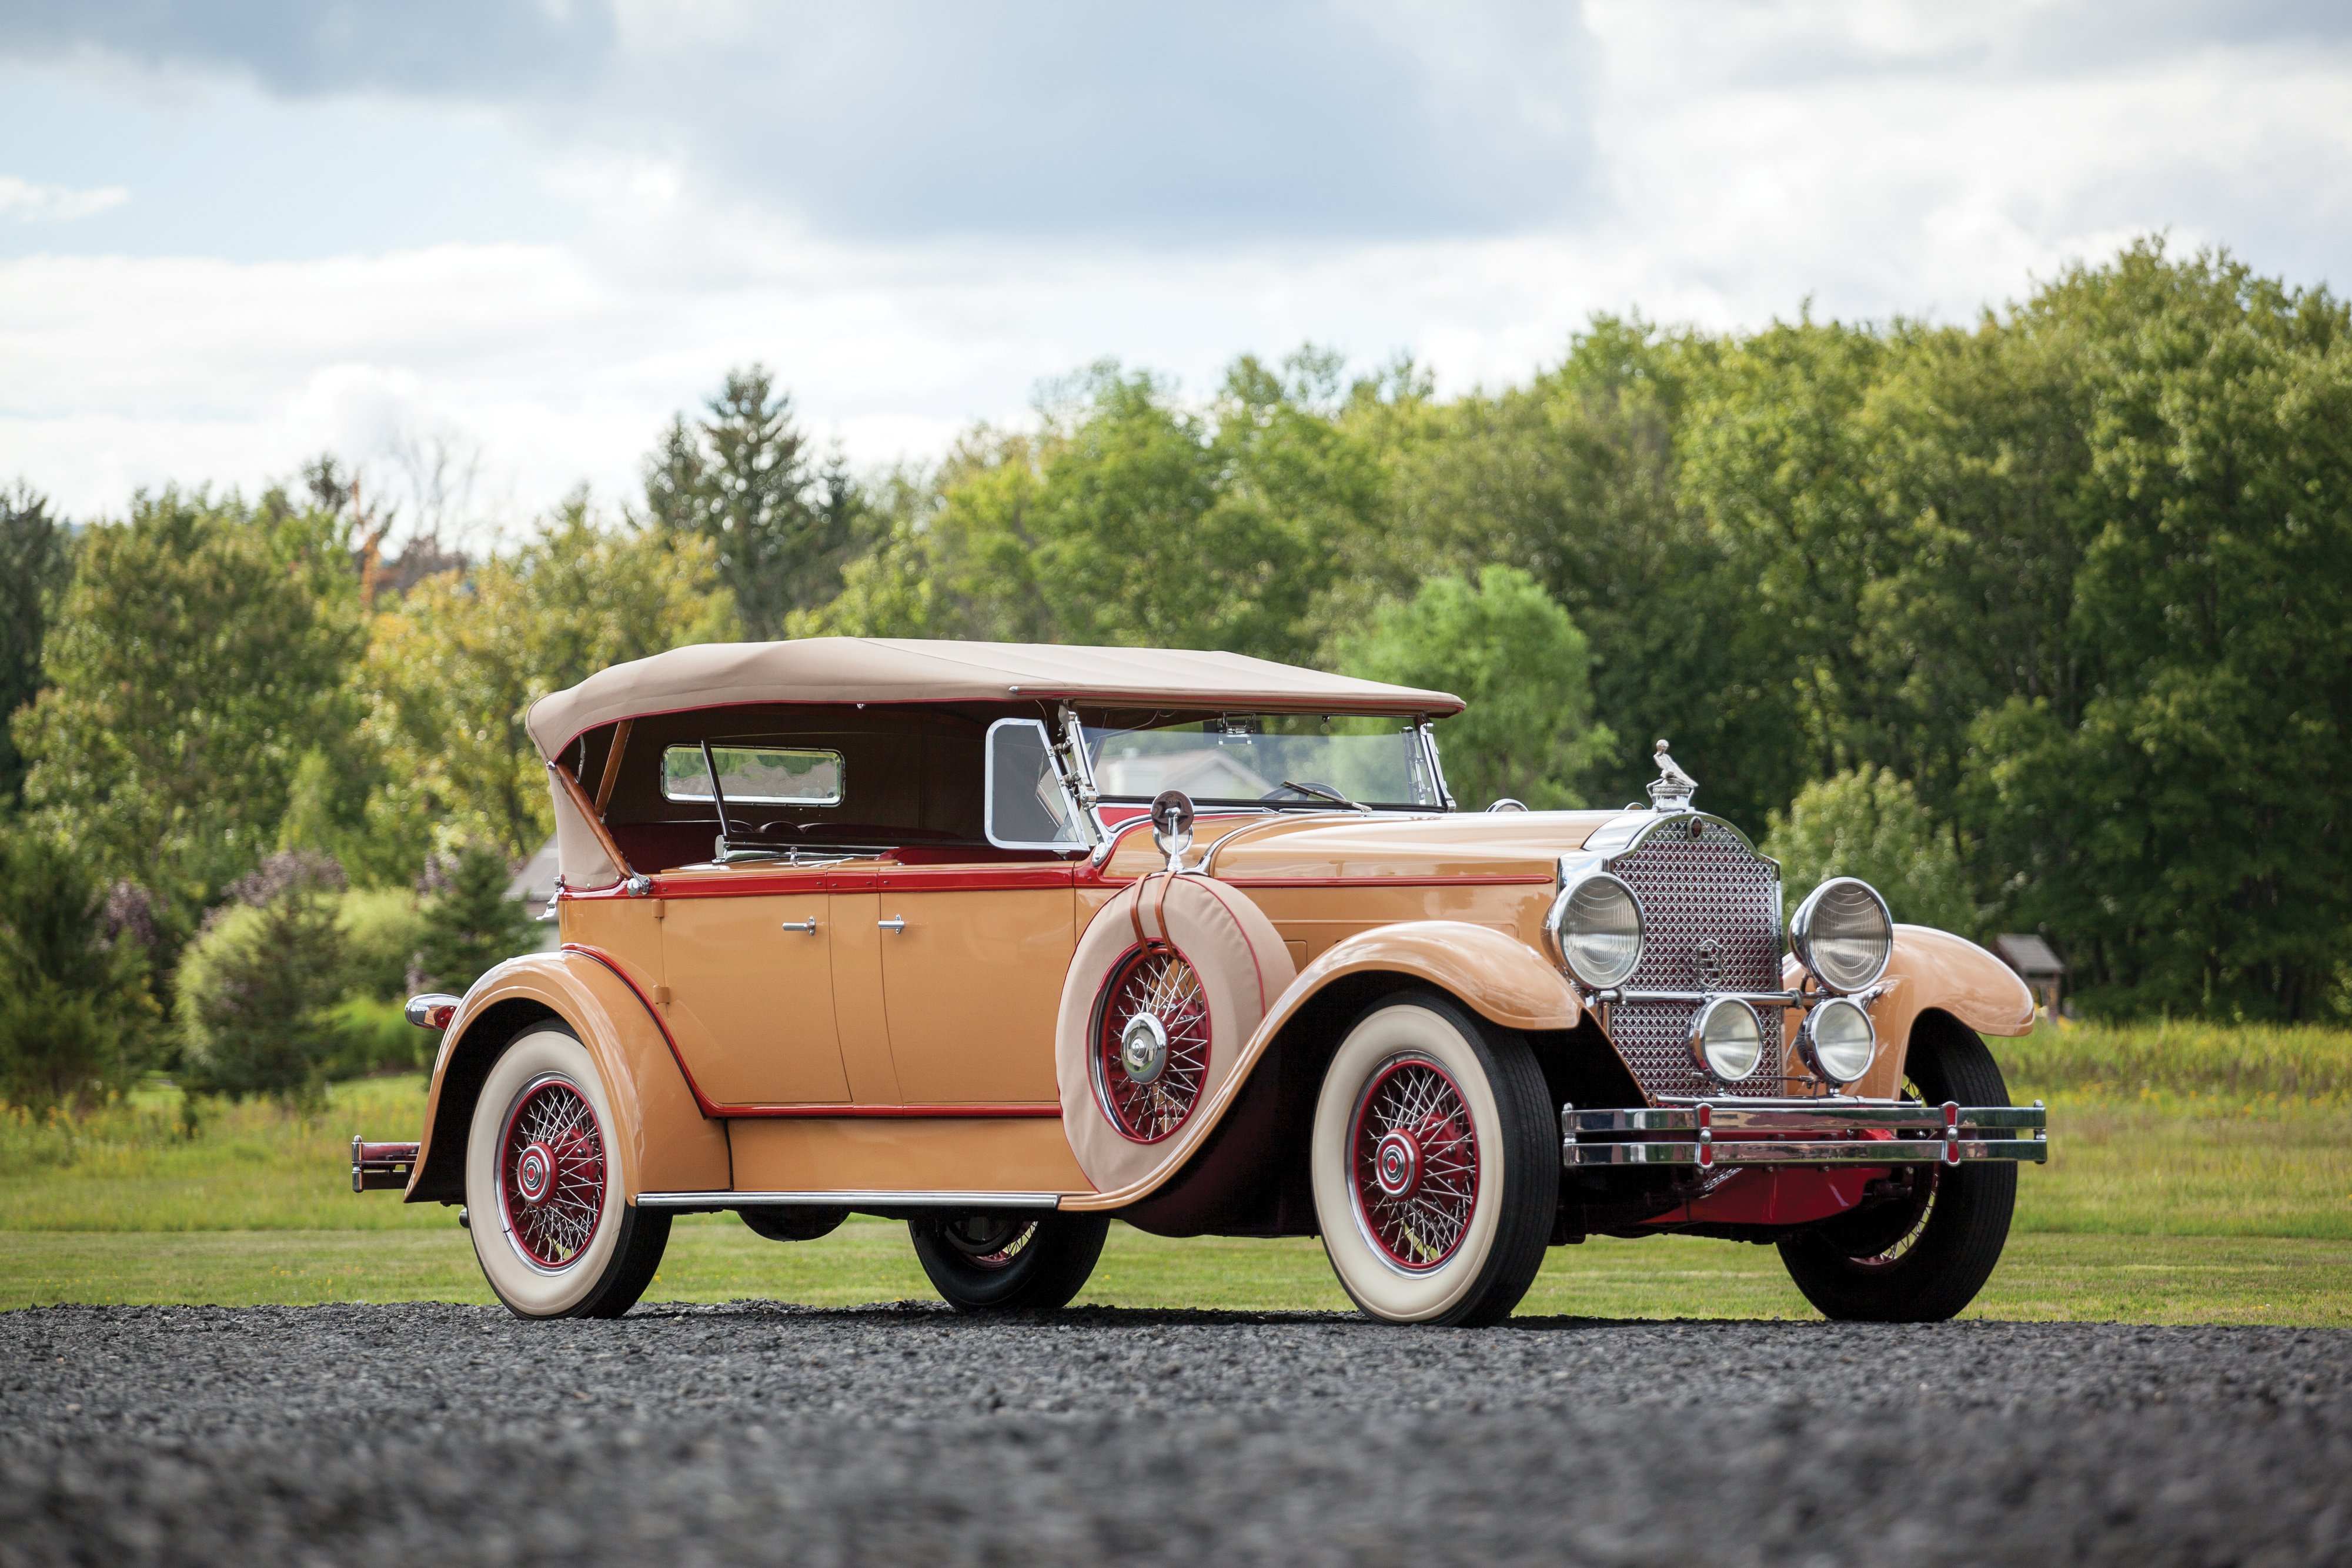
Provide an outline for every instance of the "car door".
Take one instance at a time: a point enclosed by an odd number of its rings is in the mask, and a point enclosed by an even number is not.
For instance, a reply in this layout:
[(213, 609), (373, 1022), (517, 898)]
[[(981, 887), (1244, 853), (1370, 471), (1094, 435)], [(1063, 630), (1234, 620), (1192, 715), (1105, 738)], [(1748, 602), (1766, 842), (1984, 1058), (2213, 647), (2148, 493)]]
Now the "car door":
[(881, 978), (890, 1051), (900, 1095), (908, 1104), (1046, 1105), (1058, 1101), (1054, 1036), (1061, 988), (1075, 945), (1073, 868), (1066, 862), (904, 866), (877, 873), (873, 914), (880, 936)]
[(833, 918), (822, 876), (814, 871), (796, 873), (731, 868), (701, 877), (678, 879), (665, 888), (662, 946), (667, 1003), (664, 1011), (678, 1050), (703, 1096), (721, 1106), (847, 1103), (851, 1097), (838, 1040), (832, 976)]

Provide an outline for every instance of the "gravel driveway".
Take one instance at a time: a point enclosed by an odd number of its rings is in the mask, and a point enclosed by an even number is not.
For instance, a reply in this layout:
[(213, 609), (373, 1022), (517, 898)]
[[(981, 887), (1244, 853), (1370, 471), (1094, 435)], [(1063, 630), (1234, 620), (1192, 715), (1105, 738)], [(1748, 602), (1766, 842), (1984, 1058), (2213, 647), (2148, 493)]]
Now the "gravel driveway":
[(2352, 1333), (2321, 1331), (1969, 1323), (1924, 1328), (1526, 1320), (1489, 1332), (1391, 1329), (1330, 1315), (1079, 1312), (1030, 1322), (977, 1322), (919, 1306), (829, 1312), (741, 1302), (725, 1307), (642, 1307), (622, 1322), (524, 1325), (492, 1309), (428, 1305), (300, 1309), (58, 1308), (0, 1314), (0, 1564), (239, 1563), (370, 1564), (783, 1563), (2344, 1563), (2352, 1560)]

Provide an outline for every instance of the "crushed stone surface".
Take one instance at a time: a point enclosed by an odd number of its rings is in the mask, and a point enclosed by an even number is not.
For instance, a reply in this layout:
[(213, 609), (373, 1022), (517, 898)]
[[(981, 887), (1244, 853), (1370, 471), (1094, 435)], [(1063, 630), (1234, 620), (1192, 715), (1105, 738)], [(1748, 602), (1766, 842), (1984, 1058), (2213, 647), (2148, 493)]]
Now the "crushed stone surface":
[(719, 1307), (645, 1305), (617, 1322), (522, 1323), (497, 1309), (431, 1304), (247, 1309), (60, 1307), (0, 1313), (0, 1568), (52, 1563), (1925, 1563), (2340, 1564), (2352, 1562), (2352, 1334), (2343, 1331), (1970, 1322), (1927, 1326), (1524, 1319), (1493, 1330), (1397, 1329), (1335, 1314), (1080, 1311), (1014, 1320), (969, 1319), (919, 1304), (834, 1311), (742, 1301)]

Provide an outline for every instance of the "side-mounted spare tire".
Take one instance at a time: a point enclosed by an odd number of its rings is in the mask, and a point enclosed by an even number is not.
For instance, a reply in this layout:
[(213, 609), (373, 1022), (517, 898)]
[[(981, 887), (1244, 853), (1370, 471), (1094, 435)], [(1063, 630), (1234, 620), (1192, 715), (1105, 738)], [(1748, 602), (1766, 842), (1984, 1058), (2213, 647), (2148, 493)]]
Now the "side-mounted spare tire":
[(1153, 1175), (1189, 1150), (1201, 1125), (1199, 1114), (1231, 1078), (1244, 1047), (1296, 974), (1288, 950), (1271, 923), (1248, 897), (1208, 877), (1158, 873), (1141, 879), (1101, 908), (1080, 938), (1067, 972), (1056, 1028), (1056, 1068), (1066, 1135), (1086, 1176), (1100, 1192), (1127, 1187)]

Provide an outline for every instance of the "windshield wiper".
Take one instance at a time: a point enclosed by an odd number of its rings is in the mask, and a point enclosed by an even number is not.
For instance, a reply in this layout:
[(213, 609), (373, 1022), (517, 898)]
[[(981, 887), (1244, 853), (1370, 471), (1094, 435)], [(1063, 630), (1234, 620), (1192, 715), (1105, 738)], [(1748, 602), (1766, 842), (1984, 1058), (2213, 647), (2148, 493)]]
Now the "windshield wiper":
[(1371, 809), (1349, 799), (1339, 791), (1325, 785), (1308, 782), (1305, 783), (1285, 779), (1281, 787), (1305, 796), (1326, 800), (1367, 814), (1371, 814)]

